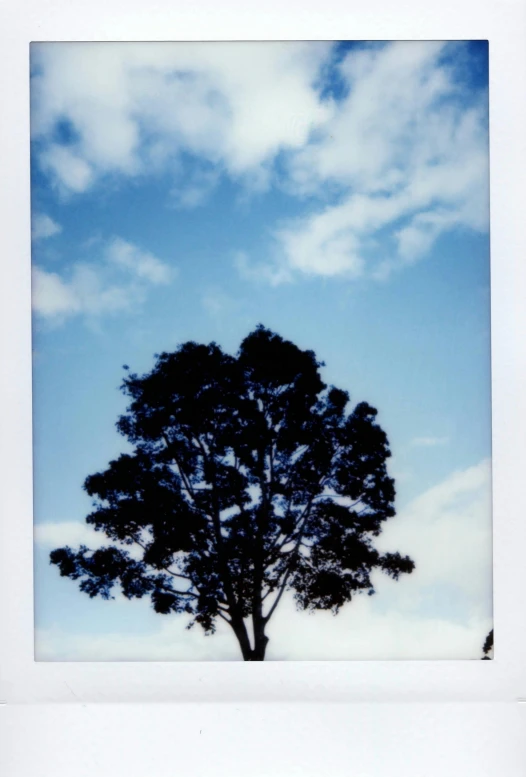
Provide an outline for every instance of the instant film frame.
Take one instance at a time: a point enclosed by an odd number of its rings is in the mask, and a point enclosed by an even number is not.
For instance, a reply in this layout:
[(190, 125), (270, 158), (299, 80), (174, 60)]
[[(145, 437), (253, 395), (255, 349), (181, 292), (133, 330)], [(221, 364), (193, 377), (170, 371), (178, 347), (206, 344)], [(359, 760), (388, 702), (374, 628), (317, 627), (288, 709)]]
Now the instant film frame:
[[(2, 287), (2, 348), (7, 379), (2, 386), (4, 440), (2, 444), (2, 553), (4, 642), (2, 713), (8, 735), (2, 756), (8, 774), (25, 774), (44, 764), (47, 772), (62, 776), (82, 754), (80, 772), (142, 774), (153, 767), (157, 774), (171, 773), (172, 739), (160, 736), (178, 730), (180, 741), (196, 742), (195, 751), (181, 755), (187, 774), (209, 773), (213, 766), (208, 746), (216, 753), (217, 774), (243, 774), (258, 753), (256, 774), (313, 774), (325, 767), (335, 774), (347, 773), (352, 752), (362, 775), (467, 773), (493, 774), (497, 769), (512, 776), (523, 772), (524, 721), (517, 701), (526, 695), (524, 665), (524, 611), (526, 586), (522, 561), (525, 534), (521, 505), (521, 463), (525, 458), (522, 333), (525, 323), (522, 206), (519, 184), (524, 172), (525, 94), (524, 11), (520, 3), (506, 5), (459, 2), (428, 6), (422, 19), (422, 6), (378, 3), (354, 10), (344, 3), (305, 8), (271, 6), (259, 14), (234, 6), (194, 10), (158, 6), (93, 4), (86, 10), (72, 4), (42, 8), (35, 2), (7, 10), (2, 51), (5, 117), (0, 129), (8, 185), (2, 189), (4, 267), (10, 282)], [(245, 665), (241, 664), (37, 664), (33, 660), (30, 349), (28, 94), (28, 45), (31, 40), (157, 40), (168, 37), (183, 39), (489, 39), (490, 49), (490, 98), (493, 414), (495, 659), (490, 662), (373, 662)], [(128, 741), (130, 733), (136, 745), (132, 753), (117, 754), (115, 745)], [(260, 753), (262, 733), (277, 744), (273, 752)], [(228, 738), (233, 731), (245, 742), (240, 756)], [(94, 706), (94, 702), (137, 703), (133, 706)], [(305, 752), (298, 747), (317, 736), (320, 741)], [(276, 732), (287, 729), (288, 739)], [(289, 723), (292, 710), (298, 721)]]
[[(33, 43), (31, 53), (35, 659), (48, 661), (479, 660), (492, 625), (492, 575), (488, 41), (254, 42)], [(150, 379), (136, 376), (151, 369), (153, 354), (163, 352)]]

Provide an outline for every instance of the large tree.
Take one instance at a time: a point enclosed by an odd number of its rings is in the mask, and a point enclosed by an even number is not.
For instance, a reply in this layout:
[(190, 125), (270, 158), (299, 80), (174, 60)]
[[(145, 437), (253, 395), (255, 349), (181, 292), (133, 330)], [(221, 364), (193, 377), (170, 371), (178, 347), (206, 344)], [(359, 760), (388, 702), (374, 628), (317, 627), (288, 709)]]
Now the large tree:
[(127, 373), (121, 388), (131, 402), (116, 426), (135, 448), (111, 462), (105, 471), (87, 477), (84, 488), (94, 500), (94, 510), (85, 519), (114, 543), (96, 550), (61, 548), (51, 552), (51, 562), (59, 566), (60, 574), (80, 581), (80, 589), (89, 595), (109, 599), (117, 582), (128, 599), (149, 596), (156, 613), (190, 613), (208, 635), (214, 632), (218, 617), (228, 623), (237, 639), (244, 660), (263, 661), (268, 640), (265, 630), (285, 591), (291, 591), (300, 609), (337, 611), (357, 593), (374, 593), (370, 572), (378, 568), (395, 579), (414, 570), (413, 560), (396, 553), (381, 553), (373, 546), (384, 521), (394, 516), (395, 487), (385, 468), (390, 452), (386, 435), (376, 422), (377, 410), (363, 402), (348, 412), (349, 396), (345, 391), (324, 385), (315, 353), (303, 350), (259, 325), (243, 342), (236, 357), (225, 354), (217, 344), (185, 343), (173, 353), (161, 353), (149, 375)]

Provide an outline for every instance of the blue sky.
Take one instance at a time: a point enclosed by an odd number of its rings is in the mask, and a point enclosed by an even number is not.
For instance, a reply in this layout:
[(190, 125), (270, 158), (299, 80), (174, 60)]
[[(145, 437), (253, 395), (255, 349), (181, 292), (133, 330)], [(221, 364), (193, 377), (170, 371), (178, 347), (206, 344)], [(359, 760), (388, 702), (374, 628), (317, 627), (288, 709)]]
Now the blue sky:
[(351, 604), (337, 619), (296, 614), (288, 601), (272, 635), (273, 658), (477, 657), (491, 621), (489, 221), (488, 184), (487, 43), (406, 43), (361, 44), (37, 44), (32, 47), (32, 151), (36, 636), (37, 658), (237, 658), (236, 647), (227, 634), (208, 639), (148, 610), (146, 602), (92, 602), (47, 564), (51, 547), (91, 539), (82, 522), (91, 504), (82, 491), (83, 479), (126, 448), (113, 426), (125, 404), (118, 390), (125, 364), (140, 372), (151, 368), (154, 354), (188, 340), (216, 341), (231, 352), (259, 321), (325, 360), (324, 379), (349, 391), (354, 402), (366, 400), (377, 406), (391, 443), (399, 513), (386, 531), (385, 542), (415, 556), (419, 571), (396, 586), (385, 580), (374, 599)]

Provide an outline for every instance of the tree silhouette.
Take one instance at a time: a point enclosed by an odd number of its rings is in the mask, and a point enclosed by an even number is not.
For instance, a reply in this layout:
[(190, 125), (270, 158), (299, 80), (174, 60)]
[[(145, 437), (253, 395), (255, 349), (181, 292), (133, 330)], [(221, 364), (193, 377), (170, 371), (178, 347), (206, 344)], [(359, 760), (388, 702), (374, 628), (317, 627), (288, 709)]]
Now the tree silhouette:
[(494, 645), (494, 634), (492, 629), (488, 634), (485, 640), (483, 647), (483, 656), (482, 660), (491, 660), (490, 652), (492, 652)]
[(263, 661), (267, 644), (266, 627), (286, 590), (293, 592), (299, 609), (330, 610), (335, 613), (358, 592), (374, 593), (370, 572), (379, 568), (394, 579), (413, 570), (414, 561), (397, 553), (381, 553), (372, 545), (385, 520), (394, 516), (394, 481), (387, 475), (386, 462), (390, 454), (386, 434), (375, 421), (377, 410), (363, 402), (347, 413), (348, 393), (322, 383), (316, 357), (259, 325), (243, 342), (236, 357), (225, 354), (217, 344), (185, 343), (173, 353), (161, 353), (151, 373), (141, 376), (128, 372), (121, 387), (131, 401), (126, 413), (117, 422), (118, 431), (134, 445), (134, 453), (120, 455), (105, 471), (88, 477), (83, 487), (94, 500), (94, 510), (85, 520), (115, 543), (97, 550), (62, 548), (51, 551), (51, 562), (59, 567), (60, 574), (80, 581), (80, 589), (91, 597), (110, 598), (116, 582), (128, 599), (149, 596), (156, 613), (189, 613), (208, 635), (214, 632), (218, 617), (228, 623), (236, 636), (244, 660)]

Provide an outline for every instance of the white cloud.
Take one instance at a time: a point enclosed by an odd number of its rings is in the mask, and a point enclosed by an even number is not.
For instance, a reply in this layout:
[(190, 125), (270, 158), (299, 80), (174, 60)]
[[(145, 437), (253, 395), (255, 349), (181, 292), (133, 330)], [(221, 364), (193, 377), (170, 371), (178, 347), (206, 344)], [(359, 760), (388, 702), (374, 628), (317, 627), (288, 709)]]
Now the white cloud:
[(64, 522), (50, 522), (35, 524), (34, 531), (34, 541), (38, 547), (49, 550), (59, 547), (69, 546), (74, 548), (84, 545), (92, 550), (113, 545), (121, 548), (137, 559), (142, 558), (142, 549), (138, 546), (121, 543), (111, 540), (102, 532), (96, 530), (84, 522), (66, 521)]
[(33, 269), (33, 281), (32, 300), (35, 313), (57, 324), (73, 315), (80, 314), (93, 317), (128, 310), (141, 303), (149, 285), (168, 284), (176, 274), (176, 270), (153, 255), (120, 238), (114, 238), (105, 245), (100, 259), (89, 262), (75, 262), (64, 277), (36, 266)]
[[(382, 280), (394, 270), (423, 258), (441, 234), (454, 228), (486, 231), (489, 215), (487, 108), (480, 94), (475, 101), (461, 89), (454, 67), (441, 58), (454, 44), (402, 42), (349, 53), (339, 67), (350, 93), (338, 104), (333, 116), (317, 134), (317, 138), (290, 156), (289, 169), (294, 191), (300, 194), (318, 194), (336, 187), (341, 201), (291, 222), (276, 232), (278, 247), (276, 262), (282, 269), (282, 277), (298, 274), (355, 277), (367, 274)], [(378, 246), (372, 252), (368, 241), (383, 231), (380, 247), (385, 258), (377, 260)]]
[(59, 234), (62, 230), (61, 226), (51, 219), (48, 215), (40, 213), (33, 216), (31, 225), (32, 235), (32, 239), (35, 241), (52, 237), (57, 234)]
[[(481, 659), (483, 641), (491, 628), (491, 506), (489, 461), (483, 461), (477, 466), (455, 473), (417, 498), (389, 523), (376, 544), (380, 547), (409, 554), (417, 564), (416, 571), (397, 582), (378, 574), (375, 597), (358, 596), (335, 617), (328, 613), (305, 614), (297, 611), (291, 596), (285, 596), (269, 626), (268, 660), (422, 659)], [(68, 633), (55, 629), (37, 630), (37, 653), (40, 660), (240, 660), (237, 642), (221, 622), (216, 636), (206, 638), (199, 629), (185, 630), (187, 620), (182, 616), (163, 620), (160, 615), (157, 631), (139, 635), (114, 632), (102, 635)], [(75, 544), (100, 540), (87, 526), (72, 524), (45, 524), (36, 528), (36, 542), (47, 548), (66, 543)], [(144, 602), (125, 605), (135, 607), (139, 619)]]
[(349, 278), (356, 278), (363, 274), (365, 264), (359, 254), (359, 245), (356, 235), (350, 230), (343, 210), (335, 208), (326, 210), (314, 218), (305, 220), (300, 228), (284, 229), (277, 233), (289, 270), (311, 275), (331, 276), (344, 275)]
[[(315, 187), (328, 180), (352, 185), (359, 190), (367, 192), (387, 192), (403, 183), (408, 167), (421, 159), (425, 161), (439, 150), (449, 154), (450, 136), (445, 136), (442, 116), (433, 110), (437, 100), (448, 95), (454, 87), (445, 69), (440, 67), (439, 59), (445, 45), (438, 42), (401, 42), (382, 46), (375, 45), (361, 50), (351, 50), (337, 68), (349, 91), (338, 107), (338, 111), (319, 139), (303, 149), (294, 157), (292, 171), (299, 185), (307, 189)], [(411, 145), (416, 141), (419, 146), (408, 155), (408, 141)]]
[[(77, 192), (85, 190), (107, 171), (133, 175), (185, 153), (222, 167), (232, 176), (251, 177), (253, 183), (264, 184), (268, 175), (267, 166), (281, 149), (301, 147), (311, 132), (331, 115), (331, 105), (321, 103), (313, 86), (321, 64), (329, 54), (330, 43), (258, 43), (154, 44), (40, 44), (33, 48), (33, 62), (36, 73), (33, 78), (32, 134), (45, 145), (40, 161), (63, 186)], [(68, 121), (72, 136), (70, 146), (57, 146), (53, 139), (56, 127)]]
[(327, 612), (308, 615), (297, 612), (292, 601), (285, 602), (269, 629), (270, 638), (268, 658), (272, 660), (396, 660), (481, 659), (484, 640), (492, 625), (490, 617), (471, 617), (463, 623), (454, 622), (442, 616), (413, 617), (396, 609), (380, 612), (373, 606), (372, 598), (359, 597), (336, 617)]
[(420, 437), (416, 437), (411, 441), (411, 445), (415, 447), (433, 447), (445, 445), (449, 443), (449, 438), (444, 436), (424, 436)]
[(92, 166), (85, 161), (80, 155), (74, 153), (67, 148), (52, 144), (40, 155), (40, 162), (44, 170), (51, 172), (55, 178), (67, 190), (78, 193), (83, 192), (89, 188), (93, 181), (93, 171)]
[(79, 312), (80, 304), (78, 298), (70, 284), (64, 283), (58, 274), (45, 271), (35, 266), (32, 272), (32, 299), (33, 309), (39, 314), (44, 317), (66, 316)]
[(215, 318), (219, 318), (228, 313), (236, 306), (236, 301), (219, 287), (215, 286), (206, 289), (201, 298), (202, 305), (209, 315)]
[[(70, 521), (66, 522), (52, 522), (35, 524), (34, 533), (34, 539), (36, 544), (40, 547), (51, 549), (68, 545), (75, 547), (85, 545), (90, 548), (94, 548), (101, 547), (104, 542), (104, 536), (101, 532), (96, 532), (94, 528), (83, 522)], [(110, 544), (108, 539), (106, 544)]]
[[(336, 617), (326, 613), (307, 615), (298, 613), (292, 600), (284, 597), (269, 628), (270, 639), (266, 660), (396, 660), (481, 659), (484, 639), (492, 626), (490, 618), (474, 618), (463, 624), (453, 623), (444, 618), (410, 619), (399, 613), (379, 614), (372, 612), (370, 600), (362, 597)], [(135, 661), (240, 661), (241, 657), (237, 642), (227, 626), (219, 622), (216, 634), (206, 637), (197, 626), (189, 631), (185, 628), (188, 620), (185, 616), (167, 617), (159, 616), (159, 628), (143, 634), (112, 632), (103, 634), (69, 633), (56, 627), (36, 630), (36, 660)], [(119, 604), (135, 608), (139, 617), (140, 603), (132, 602)]]
[[(470, 93), (461, 83), (462, 43), (400, 42), (351, 48), (335, 68), (344, 88), (343, 98), (321, 97), (320, 88), (334, 49), (330, 43), (275, 43), (131, 44), (40, 44), (34, 48), (32, 131), (40, 143), (39, 161), (63, 190), (83, 193), (109, 172), (129, 176), (171, 169), (175, 183), (171, 196), (176, 206), (191, 208), (203, 204), (223, 172), (251, 188), (262, 189), (279, 180), (291, 195), (337, 198), (337, 203), (313, 208), (308, 215), (275, 229), (276, 254), (266, 269), (244, 265), (244, 273), (275, 283), (306, 276), (387, 278), (394, 270), (414, 263), (427, 254), (441, 234), (454, 229), (486, 230), (488, 226), (488, 155), (486, 94)], [(57, 128), (66, 124), (69, 131), (68, 144), (57, 145)], [(189, 173), (180, 174), (188, 157), (192, 160)], [(374, 248), (371, 242), (380, 232), (382, 240)], [(273, 165), (280, 154), (280, 174)]]
[(181, 209), (192, 209), (204, 204), (216, 185), (219, 179), (219, 171), (213, 168), (205, 169), (196, 168), (188, 174), (179, 176), (179, 180), (170, 193), (172, 200), (174, 206)]
[(397, 591), (408, 596), (408, 604), (412, 607), (419, 603), (414, 598), (415, 586), (421, 598), (420, 606), (425, 605), (427, 595), (445, 585), (457, 599), (456, 605), (466, 606), (472, 614), (487, 618), (491, 612), (492, 529), (491, 468), (489, 460), (485, 460), (469, 469), (455, 473), (414, 500), (389, 523), (378, 541), (378, 547), (388, 549), (395, 546), (406, 552), (415, 560), (416, 570), (397, 584)]
[[(78, 660), (95, 661), (230, 661), (239, 660), (239, 649), (226, 624), (219, 622), (216, 635), (205, 637), (200, 627), (196, 626), (189, 630), (185, 628), (190, 619), (182, 614), (175, 618), (168, 616), (158, 616), (159, 626), (155, 632), (125, 634), (117, 632), (101, 634), (72, 634), (54, 627), (47, 629), (35, 629), (35, 650), (36, 660), (43, 661)], [(121, 607), (134, 608), (140, 614), (142, 602), (119, 602)], [(109, 606), (115, 606), (115, 602), (111, 602)]]
[(249, 257), (245, 251), (237, 251), (233, 257), (233, 263), (241, 277), (247, 280), (257, 282), (261, 281), (275, 285), (292, 280), (291, 274), (289, 270), (278, 263), (272, 264), (263, 262), (258, 264), (251, 262)]
[(143, 251), (136, 246), (117, 237), (112, 240), (109, 244), (107, 254), (110, 261), (134, 275), (156, 285), (168, 283), (171, 279), (173, 270), (150, 253)]
[(309, 616), (296, 612), (290, 600), (282, 606), (271, 624), (271, 656), (277, 659), (296, 657), (306, 660), (335, 659), (440, 659), (481, 658), (483, 642), (492, 625), (491, 471), (489, 460), (453, 474), (415, 499), (389, 523), (375, 545), (383, 550), (397, 550), (412, 557), (416, 564), (415, 571), (395, 582), (378, 573), (376, 583), (377, 596), (358, 597), (336, 617), (325, 612)]

